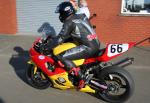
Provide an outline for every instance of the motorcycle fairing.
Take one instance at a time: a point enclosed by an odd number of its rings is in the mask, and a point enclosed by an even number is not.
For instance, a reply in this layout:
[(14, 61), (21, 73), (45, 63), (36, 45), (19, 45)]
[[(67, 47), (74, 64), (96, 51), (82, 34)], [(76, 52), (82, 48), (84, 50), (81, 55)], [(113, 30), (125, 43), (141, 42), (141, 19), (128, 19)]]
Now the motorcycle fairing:
[(71, 89), (72, 88), (73, 90), (74, 86), (71, 81), (69, 81), (68, 77), (68, 73), (66, 72), (64, 72), (62, 73), (50, 76), (49, 77), (53, 83), (55, 88), (58, 88), (63, 90), (66, 89)]
[[(76, 88), (68, 78), (68, 73), (66, 72), (64, 72), (62, 73), (50, 76), (49, 77), (52, 81), (54, 83), (54, 87), (60, 89), (64, 90), (67, 89), (75, 89)], [(87, 85), (83, 88), (79, 90), (82, 92), (86, 92), (95, 93), (95, 90), (94, 90)]]
[[(75, 89), (76, 88), (68, 78), (68, 73), (64, 71), (65, 72), (59, 73), (58, 70), (62, 69), (60, 68), (55, 68), (55, 72), (54, 70), (55, 74), (56, 75), (50, 75), (48, 76), (53, 83), (54, 87), (62, 90), (71, 89)], [(82, 92), (86, 92), (95, 93), (95, 90), (94, 90), (87, 85), (83, 88), (79, 90)], [(37, 70), (37, 67), (33, 61), (31, 60), (27, 62), (29, 63), (27, 64), (31, 64), (35, 66), (34, 71), (34, 75)], [(44, 74), (43, 77), (44, 78), (45, 78)]]
[[(65, 89), (74, 88), (74, 86), (71, 81), (69, 81), (68, 77), (68, 73), (64, 71), (65, 72), (62, 72), (58, 71), (62, 69), (61, 68), (57, 68), (59, 67), (55, 68), (55, 71), (51, 72), (52, 71), (46, 72), (50, 74), (48, 76), (53, 83), (55, 88), (58, 88), (64, 90)], [(27, 62), (29, 63), (27, 64), (31, 64), (34, 65), (34, 72), (38, 71), (37, 70), (37, 65), (35, 65), (35, 63), (31, 60)]]
[(42, 71), (49, 76), (55, 75), (58, 74), (65, 72), (66, 72), (63, 68), (59, 68), (58, 64), (57, 66), (56, 64), (54, 71), (49, 70), (46, 66), (46, 63), (50, 63), (50, 64), (54, 65), (54, 60), (52, 58), (42, 55), (34, 55), (36, 56), (32, 56), (31, 58), (33, 62), (38, 66), (36, 67), (42, 68)]
[(31, 48), (29, 51), (31, 56), (37, 55), (41, 55), (36, 51), (33, 49), (35, 48)]

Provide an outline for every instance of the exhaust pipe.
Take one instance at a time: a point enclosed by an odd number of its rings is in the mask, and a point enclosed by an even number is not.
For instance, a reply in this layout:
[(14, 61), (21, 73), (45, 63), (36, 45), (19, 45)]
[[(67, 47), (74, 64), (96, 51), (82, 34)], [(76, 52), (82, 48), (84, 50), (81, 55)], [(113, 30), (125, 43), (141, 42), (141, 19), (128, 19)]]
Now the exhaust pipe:
[(118, 62), (113, 64), (114, 65), (120, 66), (121, 67), (125, 67), (133, 63), (134, 59), (135, 58), (133, 58), (128, 57)]

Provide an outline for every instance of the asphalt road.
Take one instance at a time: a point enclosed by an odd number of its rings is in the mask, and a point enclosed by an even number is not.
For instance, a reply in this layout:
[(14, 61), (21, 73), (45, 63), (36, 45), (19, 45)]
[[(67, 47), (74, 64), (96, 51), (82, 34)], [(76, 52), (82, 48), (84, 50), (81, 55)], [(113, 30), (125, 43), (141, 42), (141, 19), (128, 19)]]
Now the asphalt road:
[[(26, 63), (29, 58), (28, 51), (36, 37), (34, 36), (4, 36), (0, 35), (0, 103), (107, 103), (102, 100), (85, 93), (78, 92), (74, 90), (59, 90), (54, 88), (50, 88), (45, 90), (38, 90), (33, 88), (29, 85), (26, 82), (25, 76), (24, 75), (24, 71), (27, 67)], [(135, 59), (135, 61), (133, 65), (127, 67), (126, 69), (130, 72), (133, 77), (135, 81), (135, 91), (133, 95), (126, 103), (150, 103), (150, 47), (137, 47), (132, 49), (122, 56), (114, 60), (115, 61), (122, 58), (127, 56), (136, 58)]]

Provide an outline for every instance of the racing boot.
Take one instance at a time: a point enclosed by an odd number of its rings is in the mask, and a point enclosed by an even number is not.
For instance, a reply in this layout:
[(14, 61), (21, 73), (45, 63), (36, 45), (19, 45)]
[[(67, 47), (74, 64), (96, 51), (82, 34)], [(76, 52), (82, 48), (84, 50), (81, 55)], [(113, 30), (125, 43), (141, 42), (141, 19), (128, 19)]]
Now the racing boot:
[(79, 67), (77, 68), (76, 67), (72, 68), (69, 72), (70, 74), (75, 76), (79, 77), (79, 83), (77, 89), (80, 89), (85, 87), (85, 82), (86, 82), (84, 78), (84, 76), (81, 71)]

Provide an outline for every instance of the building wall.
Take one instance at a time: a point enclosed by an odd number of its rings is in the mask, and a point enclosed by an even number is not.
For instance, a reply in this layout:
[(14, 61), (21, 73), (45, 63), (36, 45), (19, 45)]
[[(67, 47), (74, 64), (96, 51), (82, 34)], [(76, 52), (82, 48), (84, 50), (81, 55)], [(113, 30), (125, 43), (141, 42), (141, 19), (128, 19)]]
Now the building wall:
[[(91, 13), (96, 13), (97, 15), (97, 17), (92, 20), (92, 22), (95, 26), (96, 24), (96, 31), (101, 41), (105, 43), (116, 42), (116, 43), (123, 42), (128, 42), (132, 41), (136, 42), (146, 38), (149, 37), (150, 37), (150, 16), (122, 16), (120, 15), (121, 9), (121, 1), (123, 0), (87, 0)], [(146, 42), (142, 44), (145, 45), (149, 45), (150, 43)]]
[[(121, 9), (121, 1), (123, 0), (87, 0), (91, 13), (96, 13), (97, 15), (97, 17), (92, 20), (92, 22), (95, 26), (96, 24), (96, 31), (99, 37), (102, 42), (107, 43), (116, 42), (114, 43), (127, 42), (134, 41), (136, 42), (145, 38), (150, 37), (150, 16), (126, 16), (122, 16), (120, 15)], [(0, 33), (10, 34), (14, 34), (17, 33), (17, 25), (16, 6), (16, 0), (1, 0), (0, 3)], [(142, 44), (145, 45), (150, 45), (150, 43), (146, 42)]]
[(56, 33), (58, 33), (60, 31), (62, 24), (59, 20), (59, 15), (55, 13), (56, 8), (58, 5), (59, 4), (65, 0), (56, 0), (58, 1), (54, 0), (16, 0), (17, 4), (16, 8), (17, 12), (17, 17), (18, 33), (23, 33), (28, 34), (26, 33), (33, 34), (37, 34), (37, 30), (41, 27), (42, 24), (47, 23), (53, 28), (55, 29)]
[(15, 34), (17, 32), (17, 28), (16, 15), (16, 0), (0, 0), (0, 33), (9, 34)]

